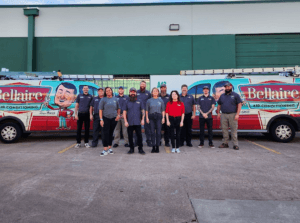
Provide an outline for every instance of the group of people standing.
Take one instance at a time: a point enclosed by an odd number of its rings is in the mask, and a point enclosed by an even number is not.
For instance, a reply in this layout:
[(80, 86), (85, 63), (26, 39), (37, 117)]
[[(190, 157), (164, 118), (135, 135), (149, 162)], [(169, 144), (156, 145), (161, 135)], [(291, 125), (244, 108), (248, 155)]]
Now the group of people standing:
[[(151, 153), (159, 153), (159, 148), (161, 144), (161, 131), (164, 130), (164, 138), (165, 146), (170, 147), (170, 140), (172, 147), (172, 153), (180, 153), (180, 149), (186, 141), (187, 146), (192, 147), (192, 123), (196, 113), (196, 104), (199, 104), (200, 143), (198, 147), (201, 148), (204, 146), (204, 129), (206, 123), (208, 131), (209, 147), (214, 149), (212, 128), (213, 126), (212, 111), (214, 110), (216, 102), (214, 98), (210, 95), (208, 86), (203, 86), (203, 95), (196, 101), (193, 95), (188, 94), (188, 85), (182, 85), (180, 94), (175, 90), (171, 91), (170, 96), (167, 92), (167, 86), (163, 83), (158, 90), (155, 86), (150, 93), (146, 88), (146, 81), (141, 81), (139, 91), (132, 87), (129, 91), (129, 96), (125, 96), (123, 86), (119, 87), (119, 95), (115, 97), (111, 88), (109, 87), (98, 89), (98, 96), (93, 98), (88, 92), (89, 90), (88, 86), (83, 86), (83, 93), (77, 96), (75, 110), (75, 118), (77, 121), (77, 148), (81, 146), (81, 131), (84, 122), (85, 132), (85, 147), (90, 147), (89, 142), (89, 130), (90, 120), (93, 120), (93, 136), (92, 147), (97, 147), (98, 144), (99, 132), (102, 131), (102, 143), (104, 148), (100, 155), (103, 156), (114, 153), (112, 149), (119, 146), (121, 135), (120, 133), (121, 129), (124, 137), (125, 147), (130, 147), (128, 154), (134, 153), (134, 148), (137, 144), (139, 153), (144, 155), (142, 133), (142, 126), (144, 126), (146, 138), (147, 146), (152, 147)], [(225, 93), (219, 98), (217, 112), (221, 122), (223, 134), (223, 143), (218, 148), (228, 148), (229, 135), (228, 132), (228, 123), (230, 127), (234, 145), (234, 149), (238, 150), (237, 129), (237, 123), (241, 109), (241, 100), (240, 96), (232, 91), (232, 86), (229, 82), (224, 85)]]

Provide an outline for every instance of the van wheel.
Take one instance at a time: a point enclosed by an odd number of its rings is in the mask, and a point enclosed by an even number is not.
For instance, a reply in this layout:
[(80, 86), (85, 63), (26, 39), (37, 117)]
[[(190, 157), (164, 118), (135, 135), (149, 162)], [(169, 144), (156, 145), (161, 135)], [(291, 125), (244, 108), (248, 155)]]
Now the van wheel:
[(5, 143), (12, 143), (18, 140), (22, 133), (22, 132), (18, 124), (14, 123), (5, 123), (0, 126), (0, 140)]
[(274, 123), (271, 128), (271, 131), (270, 131), (274, 140), (278, 142), (282, 142), (285, 143), (289, 142), (294, 139), (295, 135), (295, 130), (293, 126), (290, 122), (286, 121), (281, 121)]

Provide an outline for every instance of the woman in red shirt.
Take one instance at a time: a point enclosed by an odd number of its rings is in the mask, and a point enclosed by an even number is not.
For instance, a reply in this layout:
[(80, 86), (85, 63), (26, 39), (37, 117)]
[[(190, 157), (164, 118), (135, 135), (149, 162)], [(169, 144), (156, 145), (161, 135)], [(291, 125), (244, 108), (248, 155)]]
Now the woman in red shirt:
[[(167, 124), (170, 128), (170, 135), (172, 147), (172, 152), (175, 153), (180, 153), (179, 147), (180, 143), (180, 129), (183, 125), (184, 118), (185, 112), (185, 108), (183, 102), (181, 102), (179, 94), (177, 91), (172, 91), (171, 94), (170, 101), (167, 103), (166, 108), (166, 116)], [(175, 142), (174, 129), (176, 129), (176, 144), (175, 146)]]

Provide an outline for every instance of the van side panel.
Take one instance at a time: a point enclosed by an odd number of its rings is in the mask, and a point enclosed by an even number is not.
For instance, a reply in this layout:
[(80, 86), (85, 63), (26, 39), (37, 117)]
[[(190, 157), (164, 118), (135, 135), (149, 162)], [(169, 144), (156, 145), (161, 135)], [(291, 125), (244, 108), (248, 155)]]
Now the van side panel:
[[(82, 86), (87, 85), (90, 87), (90, 92), (93, 96), (98, 86), (92, 83), (84, 81), (40, 81), (6, 80), (4, 81), (0, 81), (0, 117), (15, 117), (19, 119), (25, 127), (25, 131), (54, 131), (77, 130), (77, 122), (75, 119), (74, 109), (75, 111), (76, 98), (79, 93)], [(93, 125), (91, 120), (91, 130)]]

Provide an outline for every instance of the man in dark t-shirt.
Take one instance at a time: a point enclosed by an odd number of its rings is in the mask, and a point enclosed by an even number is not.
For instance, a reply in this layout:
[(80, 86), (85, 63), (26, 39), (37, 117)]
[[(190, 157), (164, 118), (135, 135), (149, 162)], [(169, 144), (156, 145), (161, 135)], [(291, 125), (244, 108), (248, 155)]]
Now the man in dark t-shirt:
[[(228, 122), (230, 127), (232, 139), (234, 144), (233, 149), (238, 150), (239, 150), (238, 143), (237, 133), (239, 116), (241, 109), (242, 105), (242, 101), (239, 95), (236, 93), (232, 91), (232, 86), (229, 82), (224, 85), (225, 89), (225, 93), (221, 95), (218, 101), (218, 109), (217, 107), (218, 118), (222, 117), (221, 118), (221, 124), (223, 136), (223, 141), (222, 145), (219, 146), (219, 148), (228, 148), (229, 137), (228, 126)], [(222, 114), (220, 112), (221, 110)]]
[(200, 136), (200, 144), (197, 148), (202, 148), (204, 145), (204, 135), (205, 123), (207, 126), (208, 132), (209, 146), (210, 148), (214, 148), (213, 142), (212, 141), (213, 137), (212, 128), (213, 125), (212, 112), (214, 110), (215, 106), (216, 103), (214, 98), (213, 97), (209, 95), (209, 89), (208, 85), (203, 87), (203, 92), (204, 94), (200, 97), (198, 98), (197, 103), (199, 106), (200, 115), (199, 113)]
[(85, 140), (85, 147), (88, 148), (90, 147), (88, 143), (89, 141), (90, 118), (90, 105), (93, 98), (93, 96), (89, 94), (89, 90), (88, 86), (84, 86), (83, 89), (83, 94), (80, 94), (77, 96), (75, 110), (75, 118), (77, 121), (77, 138), (76, 136), (77, 142), (75, 148), (79, 148), (81, 145), (81, 134), (83, 123), (84, 122), (85, 133), (85, 137), (84, 142)]

